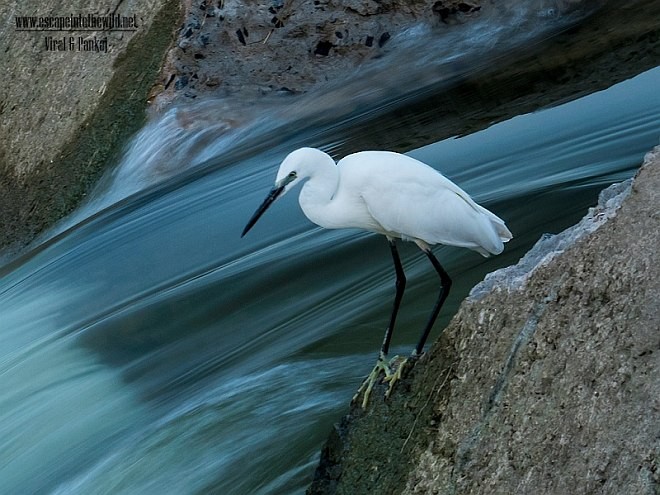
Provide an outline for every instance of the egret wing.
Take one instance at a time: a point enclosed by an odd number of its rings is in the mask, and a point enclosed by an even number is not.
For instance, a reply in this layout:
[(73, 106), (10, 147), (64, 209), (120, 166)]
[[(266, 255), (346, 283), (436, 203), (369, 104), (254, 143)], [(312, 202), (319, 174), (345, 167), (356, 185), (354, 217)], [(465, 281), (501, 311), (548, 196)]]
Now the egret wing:
[(484, 255), (499, 254), (503, 249), (503, 243), (511, 239), (511, 234), (501, 219), (472, 200), (468, 194), (433, 168), (413, 158), (396, 153), (383, 151), (368, 151), (350, 155), (339, 162), (341, 190), (348, 196), (359, 195), (373, 221), (380, 228), (364, 227), (395, 237), (422, 240), (429, 244), (444, 244), (470, 248)]
[(428, 176), (424, 182), (414, 178), (399, 177), (397, 181), (385, 180), (376, 180), (369, 186), (364, 188), (363, 198), (370, 213), (389, 235), (406, 239), (418, 239), (430, 244), (443, 244), (471, 248), (484, 255), (500, 253), (503, 249), (503, 238), (508, 231), (501, 220), (490, 212), (477, 204), (464, 191), (436, 172), (434, 177)]

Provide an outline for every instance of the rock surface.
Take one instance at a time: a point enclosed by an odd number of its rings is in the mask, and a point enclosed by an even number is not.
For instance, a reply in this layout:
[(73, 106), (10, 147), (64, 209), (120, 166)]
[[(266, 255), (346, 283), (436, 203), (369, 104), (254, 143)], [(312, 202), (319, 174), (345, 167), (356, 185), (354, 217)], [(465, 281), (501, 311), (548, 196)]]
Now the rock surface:
[(272, 94), (291, 95), (305, 92), (315, 85), (338, 78), (370, 58), (381, 56), (391, 38), (417, 23), (440, 24), (440, 15), (433, 10), (433, 4), (460, 4), (465, 6), (460, 10), (456, 7), (449, 8), (446, 21), (465, 22), (482, 8), (475, 2), (437, 2), (429, 0), (316, 0), (312, 1), (290, 0), (274, 0), (267, 2), (252, 0), (195, 0), (187, 4), (186, 18), (178, 42), (170, 52), (161, 88), (160, 103), (212, 94), (216, 96), (239, 95), (249, 98)]
[[(4, 22), (0, 29), (0, 88), (0, 234), (0, 248), (19, 247), (76, 206), (127, 140), (144, 123), (148, 92), (161, 69), (164, 57), (174, 35), (174, 26), (181, 14), (178, 0), (99, 0), (92, 3), (64, 0), (27, 0), (20, 2), (12, 1), (0, 3), (0, 16)], [(105, 15), (113, 13), (135, 19), (138, 29), (119, 31), (19, 30), (15, 18), (25, 16), (46, 17)], [(108, 51), (86, 51), (78, 38), (89, 42), (98, 41), (99, 45), (91, 45)], [(48, 44), (48, 38), (65, 41), (64, 45)]]
[(366, 412), (356, 407), (331, 433), (309, 494), (431, 493), (621, 493), (654, 494), (660, 490), (660, 251), (660, 146), (650, 153), (631, 185), (618, 186), (602, 194), (600, 202), (579, 225), (552, 239), (542, 239), (534, 252), (518, 266), (499, 271), (465, 301), (454, 319), (388, 402), (383, 402), (381, 389)]

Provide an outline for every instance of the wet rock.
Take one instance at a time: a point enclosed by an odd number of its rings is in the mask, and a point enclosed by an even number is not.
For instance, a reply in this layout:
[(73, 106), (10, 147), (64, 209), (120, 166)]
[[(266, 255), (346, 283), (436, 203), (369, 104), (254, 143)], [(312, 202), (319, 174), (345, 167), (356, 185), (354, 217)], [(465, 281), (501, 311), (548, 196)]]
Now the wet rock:
[[(258, 2), (254, 0), (226, 0), (218, 3), (206, 0), (204, 10), (200, 10), (201, 0), (192, 0), (184, 25), (193, 27), (194, 32), (189, 38), (207, 37), (210, 41), (203, 44), (214, 49), (203, 51), (204, 59), (194, 57), (200, 50), (190, 50), (190, 44), (181, 44), (186, 53), (168, 57), (166, 72), (184, 73), (183, 66), (195, 66), (206, 73), (221, 76), (223, 83), (211, 91), (223, 96), (239, 95), (248, 98), (262, 93), (262, 87), (295, 87), (305, 91), (318, 81), (342, 78), (371, 59), (379, 58), (395, 39), (416, 27), (433, 26), (441, 30), (447, 29), (447, 24), (464, 24), (480, 18), (497, 18), (503, 9), (512, 9), (512, 2), (485, 2), (481, 0), (417, 0), (413, 2), (401, 0), (315, 0), (311, 2)], [(559, 15), (590, 2), (586, 0), (563, 0), (552, 4)], [(160, 107), (177, 99), (177, 91), (170, 87), (158, 97), (155, 106)], [(215, 20), (200, 21), (202, 12), (207, 12), (212, 8), (217, 10)], [(542, 77), (547, 78), (553, 70), (544, 64), (536, 67), (543, 72)], [(298, 68), (296, 75), (284, 69), (294, 62)], [(528, 88), (536, 87), (536, 81), (524, 85)], [(647, 17), (654, 17), (652, 8)]]
[[(398, 34), (419, 22), (428, 23), (431, 0), (411, 2), (400, 0), (363, 1), (353, 0), (346, 5), (338, 0), (316, 0), (312, 2), (267, 2), (227, 0), (215, 6), (215, 2), (193, 0), (184, 23), (187, 27), (192, 26), (193, 33), (182, 32), (195, 42), (181, 44), (184, 53), (169, 57), (165, 71), (185, 73), (184, 66), (193, 67), (207, 74), (220, 76), (223, 84), (206, 90), (228, 95), (251, 97), (262, 94), (264, 87), (290, 87), (305, 91), (319, 80), (331, 80), (348, 73), (371, 57), (378, 57), (381, 48)], [(178, 90), (171, 87), (159, 95), (155, 105), (160, 108), (179, 97)], [(202, 12), (208, 12), (212, 7), (216, 9), (216, 21), (204, 20), (196, 30), (192, 21), (200, 22)], [(202, 53), (198, 46), (200, 36), (210, 41), (201, 43), (205, 49)], [(286, 66), (296, 64), (296, 74), (286, 71)], [(372, 36), (370, 48), (365, 45), (366, 36)]]
[(432, 7), (432, 12), (439, 17), (441, 22), (448, 24), (459, 20), (461, 15), (471, 14), (481, 10), (481, 5), (453, 0), (439, 0), (434, 3)]

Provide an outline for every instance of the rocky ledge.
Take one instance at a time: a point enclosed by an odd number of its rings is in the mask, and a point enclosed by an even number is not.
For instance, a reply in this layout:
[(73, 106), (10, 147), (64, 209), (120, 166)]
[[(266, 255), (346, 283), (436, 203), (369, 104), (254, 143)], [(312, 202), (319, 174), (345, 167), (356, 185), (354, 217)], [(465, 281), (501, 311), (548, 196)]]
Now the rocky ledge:
[(425, 354), (390, 400), (383, 401), (383, 390), (376, 391), (366, 412), (355, 406), (330, 435), (308, 494), (425, 493), (623, 493), (652, 494), (660, 491), (660, 251), (660, 146), (646, 156), (644, 164), (632, 181), (610, 187), (601, 194), (599, 204), (576, 226), (556, 236), (543, 238), (519, 264), (496, 272), (474, 289), (432, 348)]

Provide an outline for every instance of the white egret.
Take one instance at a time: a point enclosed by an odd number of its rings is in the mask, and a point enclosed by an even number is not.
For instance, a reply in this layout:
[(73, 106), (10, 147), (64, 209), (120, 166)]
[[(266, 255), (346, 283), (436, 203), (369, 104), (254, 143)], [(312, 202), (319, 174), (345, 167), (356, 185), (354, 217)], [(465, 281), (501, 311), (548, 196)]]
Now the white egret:
[(248, 232), (271, 204), (298, 184), (306, 180), (299, 195), (299, 203), (306, 217), (323, 228), (358, 228), (385, 235), (389, 243), (396, 275), (396, 291), (392, 312), (376, 365), (356, 394), (354, 400), (364, 391), (362, 406), (366, 407), (371, 390), (382, 372), (390, 385), (385, 397), (390, 395), (394, 383), (399, 380), (407, 358), (393, 372), (392, 364), (396, 357), (388, 362), (387, 357), (395, 322), (406, 283), (406, 279), (394, 239), (412, 241), (426, 254), (440, 278), (440, 292), (429, 319), (411, 356), (412, 360), (421, 354), (429, 333), (450, 290), (451, 279), (432, 252), (430, 245), (441, 244), (464, 247), (474, 250), (485, 256), (502, 253), (505, 243), (513, 237), (503, 220), (473, 201), (468, 194), (433, 168), (408, 156), (386, 151), (366, 151), (348, 155), (337, 163), (325, 152), (312, 148), (301, 148), (290, 153), (280, 165), (274, 186), (267, 197), (248, 222), (241, 236)]

